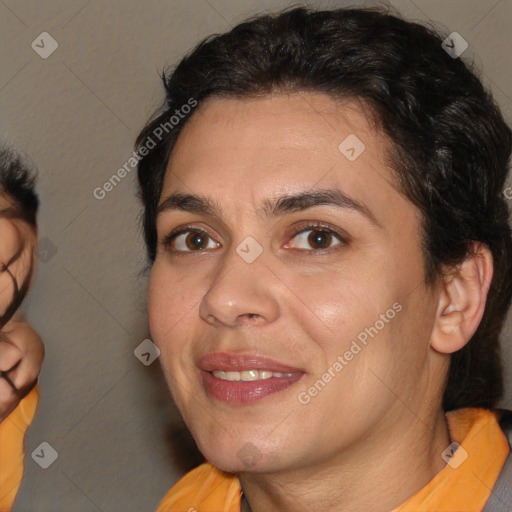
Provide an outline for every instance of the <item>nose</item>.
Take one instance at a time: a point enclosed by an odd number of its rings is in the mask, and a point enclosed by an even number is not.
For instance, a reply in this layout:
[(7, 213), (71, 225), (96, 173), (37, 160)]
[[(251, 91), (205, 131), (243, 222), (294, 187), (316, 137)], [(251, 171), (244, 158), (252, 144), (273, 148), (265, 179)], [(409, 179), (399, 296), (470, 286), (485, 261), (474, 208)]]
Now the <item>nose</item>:
[(244, 324), (251, 325), (262, 324), (275, 321), (279, 315), (279, 304), (277, 298), (277, 279), (264, 262), (264, 252), (253, 263), (247, 263), (235, 250), (235, 248), (230, 248), (223, 261), (218, 266), (210, 287), (200, 303), (199, 312), (201, 318), (210, 324), (233, 327)]

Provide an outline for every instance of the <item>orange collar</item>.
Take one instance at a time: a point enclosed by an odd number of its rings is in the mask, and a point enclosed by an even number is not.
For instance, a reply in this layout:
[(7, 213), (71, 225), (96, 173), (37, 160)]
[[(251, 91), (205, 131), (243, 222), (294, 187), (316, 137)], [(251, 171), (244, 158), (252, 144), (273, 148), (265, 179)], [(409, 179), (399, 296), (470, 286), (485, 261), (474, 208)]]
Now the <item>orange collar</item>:
[(498, 413), (483, 408), (464, 408), (446, 413), (452, 440), (460, 445), (450, 464), (446, 465), (425, 487), (393, 512), (481, 512), (490, 496), (491, 491), (510, 451), (509, 444), (498, 423)]
[[(510, 450), (507, 440), (498, 423), (498, 413), (490, 410), (477, 408), (466, 408), (446, 413), (452, 440), (461, 446), (447, 466), (441, 471), (420, 491), (392, 512), (481, 512), (491, 492)], [(194, 510), (198, 512), (240, 512), (240, 502), (241, 488), (236, 475), (223, 472), (206, 462), (188, 473), (172, 487), (160, 504), (157, 512), (185, 512)], [(468, 456), (456, 469), (452, 468), (460, 461), (465, 450)]]

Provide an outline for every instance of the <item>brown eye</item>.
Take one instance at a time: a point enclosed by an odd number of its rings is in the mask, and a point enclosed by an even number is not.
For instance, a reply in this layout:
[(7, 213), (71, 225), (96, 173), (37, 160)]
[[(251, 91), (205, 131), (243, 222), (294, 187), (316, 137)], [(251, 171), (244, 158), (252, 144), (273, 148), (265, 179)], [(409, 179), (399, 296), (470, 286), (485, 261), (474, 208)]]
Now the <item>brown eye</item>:
[(174, 252), (197, 252), (207, 248), (215, 248), (219, 246), (219, 244), (212, 240), (210, 236), (203, 230), (187, 228), (175, 233), (171, 233), (163, 242), (165, 246), (170, 248)]
[(191, 250), (200, 249), (204, 249), (207, 244), (207, 237), (200, 233), (192, 232), (185, 236), (185, 243), (187, 247)]
[(322, 230), (312, 230), (308, 238), (308, 242), (312, 246), (316, 248), (325, 249), (329, 247), (331, 242), (332, 238), (331, 234), (326, 231)]
[(294, 235), (292, 240), (294, 240), (293, 245), (288, 245), (288, 247), (304, 250), (311, 253), (315, 252), (319, 253), (338, 246), (342, 246), (348, 244), (347, 240), (331, 228), (325, 227), (322, 225), (309, 225)]

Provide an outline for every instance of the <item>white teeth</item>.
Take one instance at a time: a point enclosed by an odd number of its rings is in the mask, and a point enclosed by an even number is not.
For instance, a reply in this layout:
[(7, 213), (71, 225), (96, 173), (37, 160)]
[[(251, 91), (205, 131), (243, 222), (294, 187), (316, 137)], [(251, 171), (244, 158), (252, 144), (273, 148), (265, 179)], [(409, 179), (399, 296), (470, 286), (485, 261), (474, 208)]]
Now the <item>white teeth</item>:
[(248, 370), (240, 372), (240, 379), (243, 381), (251, 381), (258, 380), (259, 374), (258, 376), (259, 372), (256, 370)]
[(216, 370), (212, 372), (213, 376), (220, 379), (224, 380), (233, 381), (248, 381), (263, 380), (268, 379), (272, 377), (280, 378), (285, 377), (290, 377), (294, 374), (290, 373), (273, 372), (265, 370), (259, 370), (253, 369), (251, 370), (245, 370), (240, 372), (234, 371), (228, 371)]

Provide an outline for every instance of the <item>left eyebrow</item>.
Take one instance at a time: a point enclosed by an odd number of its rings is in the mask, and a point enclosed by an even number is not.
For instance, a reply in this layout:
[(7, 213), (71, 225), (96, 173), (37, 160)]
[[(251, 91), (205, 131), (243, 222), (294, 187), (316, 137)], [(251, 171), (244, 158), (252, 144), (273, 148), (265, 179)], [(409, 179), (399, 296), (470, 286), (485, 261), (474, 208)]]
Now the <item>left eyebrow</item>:
[[(262, 205), (258, 210), (258, 214), (268, 218), (280, 216), (293, 212), (306, 210), (315, 207), (324, 205), (357, 212), (365, 217), (375, 225), (383, 228), (375, 216), (366, 205), (336, 188), (315, 189), (294, 194), (280, 196), (276, 198), (264, 200)], [(193, 194), (185, 194), (176, 192), (170, 195), (158, 206), (156, 215), (168, 210), (178, 210), (207, 215), (220, 218), (221, 209), (217, 203), (204, 196)]]
[(261, 212), (268, 217), (274, 217), (296, 211), (303, 211), (315, 207), (324, 205), (344, 209), (352, 210), (364, 216), (378, 227), (382, 227), (370, 209), (363, 203), (336, 188), (328, 189), (315, 189), (290, 195), (286, 195), (270, 200), (263, 201), (263, 206)]

